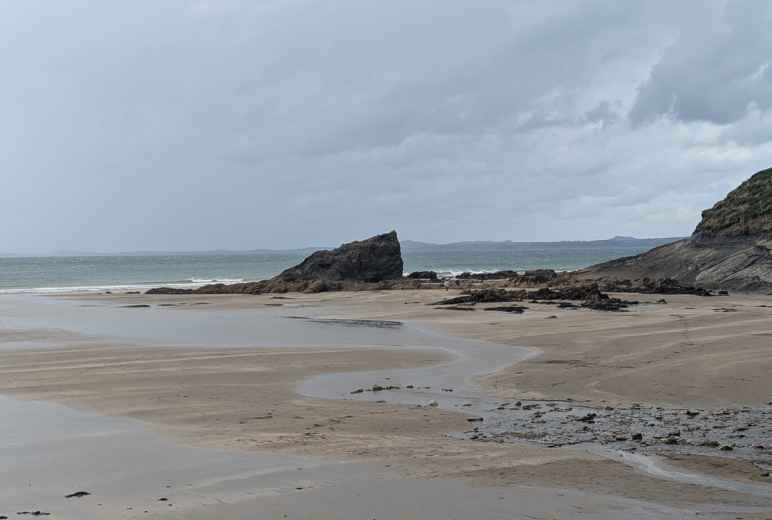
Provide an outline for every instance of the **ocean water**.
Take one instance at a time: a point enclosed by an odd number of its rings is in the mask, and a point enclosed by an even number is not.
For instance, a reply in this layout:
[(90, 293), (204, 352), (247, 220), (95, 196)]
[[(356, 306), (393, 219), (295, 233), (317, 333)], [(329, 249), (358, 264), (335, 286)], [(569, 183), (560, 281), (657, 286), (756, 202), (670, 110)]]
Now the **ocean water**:
[[(266, 253), (170, 254), (95, 256), (6, 257), (0, 257), (0, 293), (90, 291), (111, 289), (140, 290), (160, 285), (186, 287), (216, 282), (230, 283), (266, 279), (299, 262), (306, 256), (308, 252), (270, 252)], [(404, 246), (403, 253), (406, 273), (419, 270), (434, 270), (447, 275), (466, 271), (475, 272), (545, 268), (560, 270), (572, 270), (615, 258), (637, 254), (666, 241), (643, 240), (629, 241), (610, 240), (594, 242), (534, 243), (471, 243), (443, 246)]]

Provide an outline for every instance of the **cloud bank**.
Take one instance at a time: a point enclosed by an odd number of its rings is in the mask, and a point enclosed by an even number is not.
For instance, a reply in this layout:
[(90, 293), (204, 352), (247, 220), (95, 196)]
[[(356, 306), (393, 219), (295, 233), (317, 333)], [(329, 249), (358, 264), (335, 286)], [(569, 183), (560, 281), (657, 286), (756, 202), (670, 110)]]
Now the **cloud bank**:
[(330, 244), (396, 227), (404, 238), (439, 242), (469, 239), (512, 240), (596, 239), (614, 235), (669, 236), (689, 234), (704, 210), (754, 172), (772, 165), (772, 3), (751, 1), (639, 2), (592, 1), (560, 2), (376, 0), (189, 0), (110, 2), (32, 0), (7, 6), (0, 22), (1, 67), (0, 189), (0, 251), (254, 248)]

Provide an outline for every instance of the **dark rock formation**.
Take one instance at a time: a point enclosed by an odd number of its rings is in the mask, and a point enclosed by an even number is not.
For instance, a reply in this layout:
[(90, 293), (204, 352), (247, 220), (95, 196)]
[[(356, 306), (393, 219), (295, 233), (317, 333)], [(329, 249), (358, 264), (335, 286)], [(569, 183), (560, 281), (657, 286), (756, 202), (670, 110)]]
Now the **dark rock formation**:
[[(654, 280), (647, 278), (640, 280), (609, 280), (604, 282), (601, 286), (602, 289), (609, 292), (629, 292), (645, 294), (692, 294), (702, 296), (712, 296), (713, 294), (707, 289), (682, 284), (676, 280), (671, 278), (658, 279)], [(725, 293), (727, 291), (720, 291)]]
[(366, 240), (347, 243), (334, 250), (315, 252), (298, 265), (290, 268), (270, 280), (232, 284), (209, 284), (196, 289), (183, 289), (163, 287), (149, 290), (146, 294), (253, 294), (299, 292), (316, 293), (337, 290), (386, 289), (396, 287), (402, 279), (403, 263), (399, 241), (396, 232), (392, 231)]
[(72, 493), (65, 496), (65, 498), (69, 499), (76, 498), (81, 498), (92, 495), (90, 494), (92, 493), (85, 491), (79, 491)]
[(464, 272), (456, 276), (457, 279), (462, 280), (478, 280), (483, 281), (512, 279), (520, 276), (518, 272), (509, 270), (505, 270), (502, 271), (474, 273), (468, 272)]
[(556, 271), (549, 269), (538, 269), (536, 270), (528, 270), (520, 277), (520, 281), (523, 282), (533, 284), (542, 284), (551, 282), (558, 278)]
[(465, 272), (458, 275), (455, 279), (462, 280), (477, 280), (482, 281), (505, 280), (510, 280), (513, 285), (526, 287), (540, 285), (551, 282), (557, 279), (558, 275), (554, 270), (548, 269), (537, 269), (535, 270), (529, 270), (522, 274), (516, 271), (506, 270), (484, 273), (475, 273)]
[(535, 300), (588, 300), (601, 292), (597, 284), (585, 284), (583, 285), (577, 285), (554, 288), (544, 288), (528, 293), (528, 298)]
[(517, 305), (509, 305), (507, 306), (502, 306), (490, 307), (483, 309), (486, 311), (494, 311), (511, 313), (516, 314), (522, 314), (528, 307)]
[(658, 247), (640, 255), (618, 259), (591, 267), (576, 273), (576, 278), (602, 280), (654, 280), (671, 279), (680, 285), (708, 289), (729, 289), (751, 292), (772, 290), (772, 168), (757, 173), (712, 208), (704, 211), (702, 219), (691, 238)]
[[(527, 300), (533, 303), (545, 303), (556, 304), (562, 308), (585, 308), (604, 311), (620, 311), (639, 302), (623, 300), (611, 297), (600, 290), (597, 284), (579, 285), (554, 288), (542, 288), (534, 291), (520, 290), (510, 290), (498, 288), (491, 288), (469, 291), (459, 296), (432, 303), (433, 306), (439, 306), (448, 305), (458, 309), (469, 310), (478, 303), (493, 303), (522, 301)], [(485, 310), (492, 310), (517, 313), (521, 313), (528, 308), (514, 305), (486, 308)], [(582, 301), (582, 305), (577, 305), (564, 300)]]
[(472, 290), (460, 296), (446, 299), (429, 304), (434, 306), (485, 303), (496, 303), (518, 301), (522, 301), (527, 293), (524, 291), (510, 291), (505, 289), (493, 288), (486, 288), (488, 289)]
[(603, 293), (598, 290), (589, 294), (582, 304), (582, 307), (593, 310), (606, 311), (621, 311), (625, 309), (630, 305), (634, 305), (638, 303), (634, 301), (627, 301), (611, 297)]
[(582, 300), (581, 307), (594, 310), (609, 311), (620, 311), (630, 306), (639, 303), (635, 301), (629, 301), (613, 298), (602, 292), (597, 284), (591, 284), (589, 285), (580, 285), (555, 288), (544, 288), (528, 293), (529, 298), (533, 301), (556, 302), (560, 308), (578, 308), (579, 306), (563, 300)]
[(406, 277), (409, 279), (414, 279), (423, 280), (438, 281), (438, 276), (435, 271), (417, 271), (411, 273)]
[(273, 279), (287, 282), (306, 281), (334, 282), (343, 281), (355, 281), (372, 283), (401, 278), (403, 273), (403, 263), (397, 232), (393, 231), (366, 240), (347, 243), (334, 250), (315, 252), (298, 265), (289, 268)]

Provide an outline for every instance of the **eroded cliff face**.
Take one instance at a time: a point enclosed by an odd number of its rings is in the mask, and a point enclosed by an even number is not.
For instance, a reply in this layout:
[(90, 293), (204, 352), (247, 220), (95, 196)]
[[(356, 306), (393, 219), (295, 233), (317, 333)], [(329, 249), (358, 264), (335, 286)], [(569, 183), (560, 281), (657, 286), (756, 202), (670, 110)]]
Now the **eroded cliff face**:
[(603, 279), (673, 278), (683, 283), (714, 289), (730, 289), (749, 292), (772, 291), (772, 169), (767, 169), (754, 175), (712, 208), (703, 212), (703, 218), (691, 238), (653, 249), (640, 255), (618, 259), (588, 268), (577, 273), (578, 278)]

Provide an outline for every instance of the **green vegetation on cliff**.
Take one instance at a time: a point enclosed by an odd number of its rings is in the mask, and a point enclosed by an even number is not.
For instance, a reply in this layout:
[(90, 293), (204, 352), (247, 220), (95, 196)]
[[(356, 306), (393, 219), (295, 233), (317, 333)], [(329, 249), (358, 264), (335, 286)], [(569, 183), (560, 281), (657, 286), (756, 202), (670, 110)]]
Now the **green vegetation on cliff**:
[(695, 234), (704, 237), (738, 237), (772, 235), (772, 168), (758, 172), (729, 194), (725, 199), (719, 202), (712, 208), (704, 211), (702, 221), (695, 230)]

